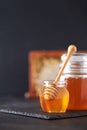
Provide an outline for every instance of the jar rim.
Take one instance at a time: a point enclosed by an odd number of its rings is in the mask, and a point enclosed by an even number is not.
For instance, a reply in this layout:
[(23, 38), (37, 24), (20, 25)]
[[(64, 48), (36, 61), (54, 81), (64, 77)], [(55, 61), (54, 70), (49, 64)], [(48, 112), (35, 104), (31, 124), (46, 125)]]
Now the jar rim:
[[(87, 61), (87, 53), (75, 52), (77, 53), (73, 53), (69, 61), (73, 61), (71, 62), (75, 61), (79, 62), (78, 61), (80, 62), (83, 61)], [(66, 53), (61, 56), (61, 60), (64, 61), (67, 55)]]
[[(57, 84), (65, 84), (66, 82), (65, 76), (62, 75), (59, 80)], [(44, 80), (44, 83), (48, 84), (49, 83), (53, 83), (55, 81), (53, 80)]]

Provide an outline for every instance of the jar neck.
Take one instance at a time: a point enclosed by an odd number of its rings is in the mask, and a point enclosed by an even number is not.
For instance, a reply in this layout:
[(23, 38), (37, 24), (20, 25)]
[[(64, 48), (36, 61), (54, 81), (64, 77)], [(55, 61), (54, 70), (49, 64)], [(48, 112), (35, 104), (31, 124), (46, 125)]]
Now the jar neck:
[[(77, 75), (83, 75), (87, 74), (87, 54), (85, 53), (74, 53), (71, 57), (64, 70), (63, 73)], [(65, 54), (61, 56), (61, 60), (63, 64), (64, 59), (65, 61), (66, 55), (67, 54)]]
[[(66, 81), (64, 77), (62, 75), (62, 77), (58, 82), (56, 85), (59, 87), (65, 87), (66, 85)], [(49, 85), (54, 84), (54, 80), (45, 80), (44, 83), (44, 85), (49, 87)]]

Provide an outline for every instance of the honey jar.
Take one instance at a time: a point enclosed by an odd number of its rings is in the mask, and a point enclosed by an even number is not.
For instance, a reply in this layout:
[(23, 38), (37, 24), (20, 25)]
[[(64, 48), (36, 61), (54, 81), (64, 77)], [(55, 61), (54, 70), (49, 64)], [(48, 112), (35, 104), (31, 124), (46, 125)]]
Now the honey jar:
[[(71, 110), (87, 110), (87, 54), (85, 53), (81, 53), (77, 52), (79, 53), (74, 53), (71, 57), (64, 70), (62, 75), (66, 78), (67, 82), (67, 88), (69, 92), (69, 101), (68, 108), (66, 109)], [(61, 56), (62, 64), (66, 56), (66, 54), (64, 54)]]
[(50, 113), (64, 113), (66, 110), (68, 106), (69, 98), (69, 93), (66, 87), (66, 85), (67, 85), (65, 80), (63, 80), (59, 81), (57, 85), (54, 84), (52, 80), (48, 81), (49, 80), (45, 81), (44, 82), (41, 88), (39, 96), (41, 108), (42, 108), (42, 111)]

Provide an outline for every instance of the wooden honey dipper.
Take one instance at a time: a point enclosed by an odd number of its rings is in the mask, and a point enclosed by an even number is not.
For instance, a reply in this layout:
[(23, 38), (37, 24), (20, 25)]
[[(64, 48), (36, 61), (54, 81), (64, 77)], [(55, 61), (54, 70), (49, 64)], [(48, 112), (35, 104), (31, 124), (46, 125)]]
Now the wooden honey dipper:
[(57, 87), (56, 85), (60, 78), (64, 69), (66, 66), (66, 65), (73, 53), (77, 51), (77, 49), (75, 45), (70, 45), (68, 48), (67, 55), (65, 61), (64, 61), (62, 66), (59, 72), (54, 81), (51, 85), (48, 85), (48, 87), (45, 87), (44, 92), (44, 99), (50, 100), (48, 99), (53, 99), (57, 96), (58, 92)]

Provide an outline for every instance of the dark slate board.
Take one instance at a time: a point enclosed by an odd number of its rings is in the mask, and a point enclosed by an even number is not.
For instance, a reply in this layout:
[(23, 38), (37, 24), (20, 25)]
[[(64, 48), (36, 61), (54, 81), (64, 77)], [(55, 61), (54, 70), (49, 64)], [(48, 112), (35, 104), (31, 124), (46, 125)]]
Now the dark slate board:
[(73, 118), (87, 116), (87, 111), (66, 111), (65, 113), (59, 114), (51, 114), (43, 112), (42, 111), (40, 107), (39, 100), (37, 99), (30, 99), (18, 98), (14, 98), (10, 97), (12, 98), (0, 98), (0, 112), (5, 113), (18, 115), (23, 116), (34, 118), (42, 119), (47, 120), (62, 119), (69, 118)]

